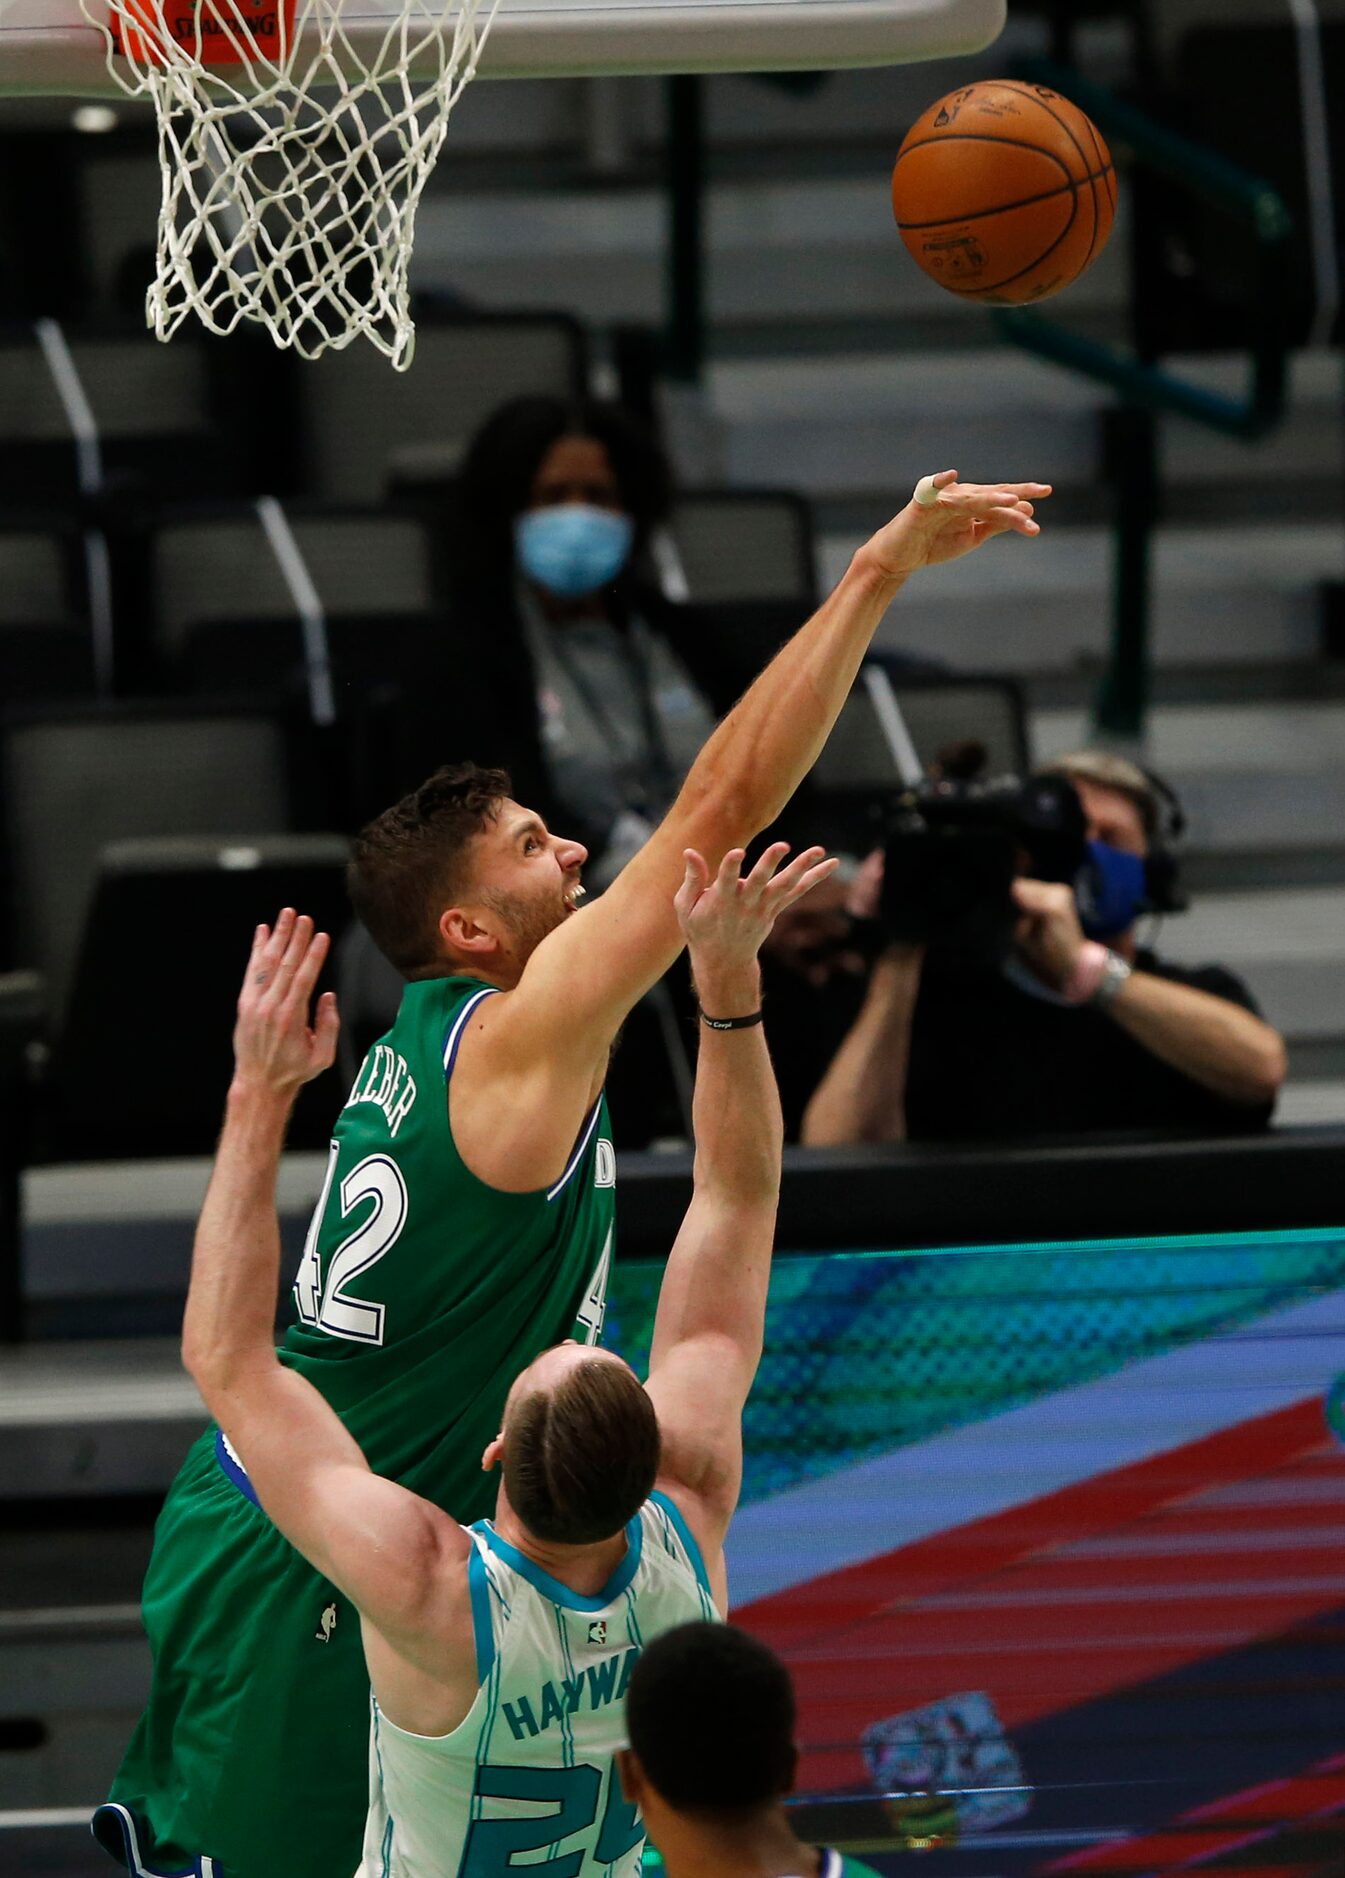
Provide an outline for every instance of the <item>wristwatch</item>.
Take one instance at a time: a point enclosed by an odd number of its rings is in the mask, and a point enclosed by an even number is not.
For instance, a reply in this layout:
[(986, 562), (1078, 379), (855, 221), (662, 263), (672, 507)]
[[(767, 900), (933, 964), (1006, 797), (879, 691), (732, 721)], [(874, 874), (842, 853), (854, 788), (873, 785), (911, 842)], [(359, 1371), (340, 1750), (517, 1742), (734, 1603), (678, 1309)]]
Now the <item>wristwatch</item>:
[(1114, 951), (1108, 950), (1102, 978), (1088, 1002), (1095, 1008), (1105, 1010), (1111, 1005), (1133, 972), (1131, 965)]

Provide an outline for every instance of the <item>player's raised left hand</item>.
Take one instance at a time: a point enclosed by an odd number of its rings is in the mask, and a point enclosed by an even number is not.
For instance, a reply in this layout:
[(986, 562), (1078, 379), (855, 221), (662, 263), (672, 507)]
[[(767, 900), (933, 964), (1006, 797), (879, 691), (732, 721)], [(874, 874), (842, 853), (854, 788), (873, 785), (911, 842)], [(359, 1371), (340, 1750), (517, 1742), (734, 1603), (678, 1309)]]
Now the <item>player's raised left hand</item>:
[(334, 1062), (339, 1025), (335, 994), (327, 991), (319, 999), (310, 1025), (309, 1016), (313, 990), (330, 947), (329, 935), (315, 931), (312, 919), (289, 908), (282, 910), (274, 927), (258, 926), (237, 1006), (237, 1018), (233, 1040), (236, 1084), (290, 1096)]
[(943, 471), (929, 479), (936, 499), (928, 506), (913, 498), (891, 522), (877, 532), (860, 552), (883, 573), (894, 578), (960, 557), (997, 535), (1011, 532), (1029, 538), (1041, 533), (1034, 515), (1034, 504), (1051, 496), (1051, 485), (1033, 482), (981, 484), (959, 482), (955, 471)]
[(839, 863), (818, 846), (804, 851), (785, 867), (781, 865), (790, 845), (779, 841), (766, 849), (746, 878), (740, 873), (745, 851), (739, 847), (726, 853), (712, 882), (703, 856), (695, 850), (685, 849), (686, 873), (674, 901), (679, 923), (690, 949), (695, 972), (754, 959), (780, 913), (833, 873)]

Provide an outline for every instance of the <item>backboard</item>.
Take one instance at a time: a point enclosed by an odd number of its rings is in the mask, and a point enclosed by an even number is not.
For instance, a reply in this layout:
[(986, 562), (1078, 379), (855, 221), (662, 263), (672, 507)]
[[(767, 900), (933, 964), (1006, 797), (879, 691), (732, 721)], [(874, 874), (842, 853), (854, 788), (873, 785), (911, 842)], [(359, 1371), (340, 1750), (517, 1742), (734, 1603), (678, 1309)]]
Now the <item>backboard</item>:
[[(1007, 0), (502, 0), (479, 67), (482, 78), (688, 72), (772, 71), (895, 64), (971, 53), (991, 44), (1003, 28)], [(0, 94), (119, 95), (107, 68), (102, 34), (84, 16), (78, 0), (0, 0)], [(401, 9), (394, 0), (345, 0), (341, 22), (354, 41), (377, 42)]]

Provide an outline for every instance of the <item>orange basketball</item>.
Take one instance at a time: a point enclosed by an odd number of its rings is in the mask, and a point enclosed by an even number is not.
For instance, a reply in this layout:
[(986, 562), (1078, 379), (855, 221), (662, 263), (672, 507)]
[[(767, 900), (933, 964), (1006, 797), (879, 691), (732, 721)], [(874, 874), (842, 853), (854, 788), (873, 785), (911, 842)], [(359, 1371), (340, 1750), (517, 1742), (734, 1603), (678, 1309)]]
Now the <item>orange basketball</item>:
[(906, 248), (929, 277), (958, 296), (994, 304), (1019, 304), (1050, 298), (1079, 277), (1099, 254), (1111, 231), (1116, 201), (1115, 171), (1107, 146), (1089, 118), (1066, 98), (1044, 86), (1005, 80), (977, 82), (946, 95), (917, 120), (902, 143), (891, 180), (894, 213)]

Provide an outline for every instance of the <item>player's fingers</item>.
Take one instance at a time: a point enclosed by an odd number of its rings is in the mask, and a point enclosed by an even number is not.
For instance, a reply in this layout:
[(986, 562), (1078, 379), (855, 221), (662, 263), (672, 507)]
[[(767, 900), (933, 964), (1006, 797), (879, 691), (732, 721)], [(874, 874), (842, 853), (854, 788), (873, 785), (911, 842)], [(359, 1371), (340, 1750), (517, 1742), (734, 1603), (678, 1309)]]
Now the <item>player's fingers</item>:
[(746, 851), (740, 847), (726, 852), (721, 861), (716, 877), (716, 886), (727, 892), (737, 885), (740, 879), (741, 867)]
[(794, 897), (792, 890), (796, 884), (810, 868), (825, 856), (825, 849), (820, 846), (813, 846), (803, 851), (775, 875), (770, 884), (772, 897), (779, 895)]
[(317, 1005), (314, 1027), (315, 1039), (315, 1053), (321, 1068), (329, 1067), (335, 1059), (340, 1023), (336, 993), (329, 991), (322, 994)]
[(283, 956), (291, 934), (296, 916), (294, 908), (286, 907), (279, 912), (274, 925), (263, 944), (258, 964), (259, 969), (264, 970), (269, 982)]
[(1035, 535), (1040, 533), (1040, 525), (1032, 517), (1017, 506), (995, 508), (975, 519), (989, 532), (1017, 532), (1024, 535)]
[(963, 511), (978, 514), (1015, 506), (1036, 499), (1041, 499), (1050, 492), (1037, 485), (964, 485), (949, 493), (949, 503)]
[(708, 867), (702, 855), (696, 850), (689, 849), (684, 851), (685, 869), (683, 879), (674, 897), (674, 906), (679, 916), (685, 917), (705, 889), (708, 881)]
[(839, 858), (829, 857), (808, 868), (791, 886), (782, 899), (778, 910), (782, 910), (802, 898), (814, 887), (832, 875), (840, 865)]
[(783, 858), (789, 851), (790, 843), (779, 841), (766, 847), (743, 884), (752, 895), (757, 896), (767, 888)]
[(323, 931), (313, 935), (305, 951), (298, 961), (286, 997), (287, 1005), (301, 1007), (306, 1013), (312, 992), (330, 949), (330, 936)]
[(289, 928), (285, 948), (275, 968), (272, 987), (277, 999), (282, 1001), (288, 994), (296, 973), (310, 945), (313, 934), (313, 921), (308, 915), (297, 915)]
[(963, 484), (954, 493), (956, 498), (971, 502), (983, 501), (989, 499), (1000, 502), (1022, 499), (1035, 500), (1046, 499), (1052, 492), (1052, 485), (1028, 482), (1022, 483), (1000, 482), (991, 484)]

